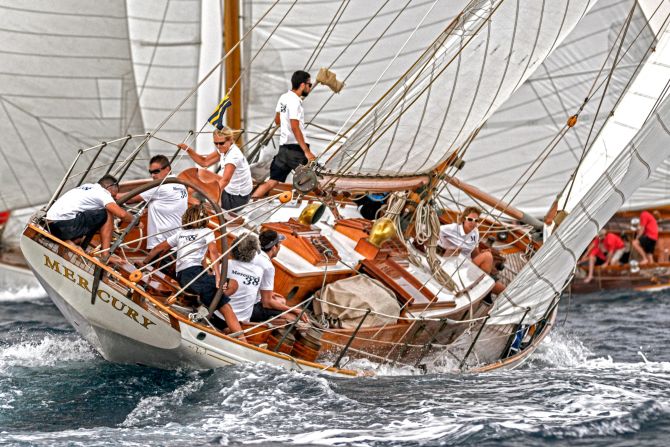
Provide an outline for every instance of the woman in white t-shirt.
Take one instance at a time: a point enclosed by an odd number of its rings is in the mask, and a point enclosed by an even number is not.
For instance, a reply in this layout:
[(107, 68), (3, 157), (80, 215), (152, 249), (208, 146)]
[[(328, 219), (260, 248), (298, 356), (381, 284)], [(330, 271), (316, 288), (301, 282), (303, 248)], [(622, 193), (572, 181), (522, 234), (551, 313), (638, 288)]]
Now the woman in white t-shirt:
[[(209, 306), (215, 297), (220, 281), (220, 271), (219, 266), (215, 264), (208, 272), (204, 273), (203, 262), (207, 253), (212, 260), (220, 258), (216, 243), (214, 233), (207, 226), (208, 220), (206, 211), (203, 205), (191, 205), (182, 216), (182, 228), (166, 240), (154, 247), (141, 264), (144, 265), (148, 263), (160, 253), (172, 249), (177, 249), (177, 258), (176, 269), (178, 282), (183, 287), (188, 285), (187, 291), (199, 296), (203, 304)], [(219, 303), (219, 310), (232, 332), (241, 331), (241, 326), (229, 302), (229, 297), (224, 293)], [(192, 284), (187, 285), (197, 278)]]
[[(493, 253), (489, 250), (479, 250), (479, 231), (478, 227), (480, 222), (481, 210), (473, 206), (464, 209), (461, 215), (461, 222), (442, 225), (440, 228), (440, 238), (438, 244), (444, 251), (444, 256), (454, 256), (460, 254), (471, 258), (473, 263), (486, 273), (490, 275), (493, 269)], [(504, 285), (496, 281), (492, 292), (498, 294), (504, 290)]]
[(190, 147), (183, 143), (178, 145), (180, 149), (185, 150), (193, 161), (203, 167), (209, 167), (219, 162), (223, 171), (219, 185), (222, 191), (221, 196), (221, 206), (225, 211), (241, 207), (249, 202), (253, 186), (249, 164), (241, 151), (234, 143), (240, 132), (225, 128), (221, 130), (215, 130), (213, 134), (213, 142), (217, 150), (205, 156), (198, 154)]
[(253, 234), (248, 234), (235, 239), (231, 246), (231, 259), (229, 260), (227, 272), (228, 281), (228, 285), (226, 290), (229, 296), (231, 305), (237, 317), (241, 321), (250, 321), (251, 317), (261, 284), (261, 280), (263, 276), (263, 269), (257, 263), (253, 262), (259, 251), (259, 242), (257, 237)]

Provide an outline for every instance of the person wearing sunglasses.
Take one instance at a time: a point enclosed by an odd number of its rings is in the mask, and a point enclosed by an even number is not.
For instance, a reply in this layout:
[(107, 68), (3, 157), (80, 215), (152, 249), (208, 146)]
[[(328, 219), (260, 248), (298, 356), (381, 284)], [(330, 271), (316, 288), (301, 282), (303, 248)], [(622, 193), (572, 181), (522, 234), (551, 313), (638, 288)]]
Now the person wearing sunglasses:
[(280, 146), (277, 155), (273, 158), (270, 169), (270, 179), (258, 187), (252, 197), (257, 198), (263, 197), (280, 182), (285, 182), (289, 174), (297, 167), (315, 159), (305, 135), (304, 112), (302, 101), (311, 92), (312, 86), (310, 74), (304, 71), (300, 70), (293, 73), (291, 80), (292, 89), (282, 95), (279, 99), (276, 107), (275, 124), (280, 126)]
[[(166, 183), (143, 192), (127, 201), (130, 203), (136, 203), (144, 201), (148, 203), (148, 228), (147, 249), (151, 250), (177, 232), (181, 225), (182, 216), (188, 207), (188, 195), (186, 187), (182, 184)], [(152, 180), (162, 180), (168, 177), (173, 177), (169, 160), (165, 155), (157, 154), (150, 159), (148, 170)]]
[(204, 168), (212, 166), (219, 162), (223, 170), (219, 185), (221, 191), (221, 207), (225, 210), (231, 210), (241, 208), (249, 202), (253, 186), (250, 168), (246, 158), (235, 142), (241, 131), (225, 128), (221, 130), (215, 130), (213, 134), (213, 142), (217, 150), (206, 155), (200, 155), (184, 143), (177, 145), (180, 149), (184, 150), (195, 163)]
[[(481, 210), (477, 207), (471, 206), (464, 209), (461, 215), (461, 222), (442, 225), (440, 228), (440, 237), (438, 245), (444, 249), (444, 256), (454, 256), (461, 254), (471, 258), (473, 263), (486, 273), (490, 275), (493, 270), (494, 262), (493, 255), (490, 250), (480, 250), (479, 245), (479, 239), (480, 239), (478, 227), (480, 222)], [(498, 294), (504, 290), (504, 286), (501, 282), (496, 282), (492, 292)]]

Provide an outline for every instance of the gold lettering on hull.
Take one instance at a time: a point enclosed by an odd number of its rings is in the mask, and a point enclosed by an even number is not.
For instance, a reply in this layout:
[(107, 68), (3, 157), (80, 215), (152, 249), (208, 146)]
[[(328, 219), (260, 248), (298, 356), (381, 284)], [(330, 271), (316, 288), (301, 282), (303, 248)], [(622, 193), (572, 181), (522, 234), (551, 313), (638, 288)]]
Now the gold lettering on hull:
[[(120, 299), (110, 295), (107, 291), (100, 289), (97, 292), (97, 297), (99, 301), (110, 305), (111, 308), (118, 312), (122, 313), (139, 325), (147, 329), (149, 326), (157, 324), (145, 316), (140, 314), (134, 309)], [(58, 261), (52, 260), (44, 253), (44, 265), (50, 269), (63, 276), (90, 294), (91, 291), (88, 285), (88, 280), (66, 267), (61, 265)], [(141, 316), (143, 320), (140, 322), (138, 318)]]

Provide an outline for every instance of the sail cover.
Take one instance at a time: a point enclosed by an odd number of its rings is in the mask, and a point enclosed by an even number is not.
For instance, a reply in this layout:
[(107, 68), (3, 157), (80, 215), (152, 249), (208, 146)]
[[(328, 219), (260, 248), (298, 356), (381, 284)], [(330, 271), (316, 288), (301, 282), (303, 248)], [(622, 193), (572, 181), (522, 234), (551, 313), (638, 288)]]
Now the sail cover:
[(402, 175), (428, 171), (465, 142), (471, 133), (481, 125), (540, 65), (551, 51), (566, 37), (594, 3), (590, 1), (576, 3), (565, 0), (547, 2), (525, 1), (472, 1), (458, 20), (444, 31), (418, 63), (360, 124), (327, 165), (332, 172), (356, 175)]
[[(0, 147), (0, 177), (4, 181), (0, 196), (0, 209), (11, 209), (46, 203), (79, 150), (129, 134), (142, 134), (156, 126), (196, 82), (200, 9), (198, 0), (147, 2), (116, 0), (101, 2), (74, 0), (54, 2), (44, 0), (30, 1), (7, 0), (0, 5), (0, 37), (2, 41), (0, 64), (0, 131), (3, 137)], [(195, 109), (190, 103), (167, 124), (161, 135), (171, 141), (183, 139), (184, 131), (194, 127)], [(93, 149), (83, 155), (74, 172), (83, 171), (97, 151)], [(111, 145), (101, 153), (96, 163), (112, 160), (117, 145)], [(152, 152), (174, 151), (174, 146), (151, 144)], [(135, 168), (126, 174), (126, 179), (146, 174), (144, 169)], [(91, 172), (86, 181), (93, 181), (102, 172)], [(144, 150), (139, 159), (143, 160), (151, 154)]]
[(670, 156), (670, 99), (666, 99), (646, 122), (641, 130), (598, 179), (558, 229), (544, 244), (496, 301), (487, 324), (514, 324), (520, 322), (527, 309), (530, 309), (523, 321), (528, 324), (537, 322), (544, 317), (568, 280), (578, 258), (596, 234), (642, 183), (648, 180), (652, 175), (662, 173), (667, 167), (662, 162)]
[[(465, 166), (458, 177), (534, 216), (544, 216), (556, 196), (563, 189), (578, 163), (587, 142), (602, 141), (599, 131), (632, 79), (640, 72), (639, 67), (655, 44), (655, 32), (649, 25), (647, 16), (635, 0), (600, 0), (541, 66), (486, 123), (464, 154)], [(621, 139), (621, 145), (613, 156), (609, 157), (608, 164), (641, 126), (647, 114), (637, 114), (638, 124), (634, 128), (631, 122), (621, 122), (619, 110), (612, 121), (619, 122), (620, 129), (636, 129), (623, 138), (620, 134), (607, 136), (605, 146), (611, 146)], [(634, 92), (637, 111), (640, 101), (652, 101), (658, 96), (641, 95), (641, 88), (661, 90), (665, 83), (651, 82), (648, 77)], [(590, 97), (580, 114), (578, 121), (554, 147), (554, 139), (566, 125), (568, 117), (578, 112), (586, 97)], [(655, 10), (662, 0), (653, 0), (650, 9), (658, 17), (666, 18), (667, 13)], [(592, 183), (597, 178), (592, 167), (584, 170), (584, 178)], [(619, 46), (621, 50), (606, 90), (605, 85)], [(467, 202), (467, 197), (453, 188), (451, 192), (458, 201)], [(623, 33), (628, 14), (634, 6), (633, 14), (624, 38)], [(581, 195), (576, 189), (571, 192), (578, 200)], [(603, 172), (607, 165), (599, 167), (595, 172)]]

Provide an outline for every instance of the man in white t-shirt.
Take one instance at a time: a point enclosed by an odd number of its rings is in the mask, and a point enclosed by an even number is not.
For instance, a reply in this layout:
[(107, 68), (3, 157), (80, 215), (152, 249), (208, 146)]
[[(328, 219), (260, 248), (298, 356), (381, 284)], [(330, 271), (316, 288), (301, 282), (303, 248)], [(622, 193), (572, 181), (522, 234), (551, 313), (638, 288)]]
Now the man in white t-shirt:
[(225, 210), (237, 209), (249, 203), (253, 186), (250, 167), (246, 158), (238, 146), (234, 143), (240, 132), (225, 128), (213, 131), (213, 142), (217, 150), (206, 155), (197, 154), (194, 150), (185, 144), (179, 144), (178, 147), (187, 152), (190, 158), (202, 167), (209, 167), (219, 162), (223, 171), (219, 184), (221, 191), (221, 207)]
[[(188, 206), (188, 196), (187, 189), (183, 184), (167, 183), (148, 190), (128, 200), (128, 204), (143, 201), (148, 202), (148, 228), (147, 249), (150, 250), (178, 231), (181, 226), (182, 217)], [(149, 165), (149, 172), (153, 180), (162, 180), (168, 177), (172, 177), (170, 161), (165, 155), (156, 155), (151, 158)]]
[[(281, 247), (281, 242), (285, 239), (284, 235), (280, 234), (273, 230), (263, 230), (259, 236), (261, 252), (253, 259), (253, 263), (259, 266), (262, 271), (262, 275), (259, 288), (260, 290), (256, 298), (250, 322), (263, 322), (288, 310), (285, 297), (279, 294), (274, 292), (274, 286), (275, 268), (272, 262), (279, 252)], [(283, 316), (290, 320), (294, 320), (301, 312), (300, 307)], [(303, 314), (302, 321), (309, 322), (307, 314)]]
[[(79, 244), (85, 249), (88, 244), (97, 231), (100, 231), (102, 250), (110, 249), (114, 216), (128, 223), (132, 221), (133, 216), (118, 205), (114, 200), (119, 192), (118, 180), (110, 175), (105, 175), (96, 184), (84, 184), (65, 193), (53, 203), (47, 212), (46, 218), (49, 231), (54, 235), (65, 242)], [(103, 255), (107, 255), (106, 251), (102, 251)]]
[(302, 70), (294, 72), (291, 79), (292, 89), (281, 96), (277, 104), (275, 118), (275, 124), (280, 126), (280, 145), (278, 153), (273, 159), (270, 169), (270, 179), (256, 189), (252, 197), (257, 198), (263, 197), (280, 182), (285, 182), (287, 177), (297, 166), (306, 164), (315, 158), (310, 149), (309, 144), (305, 136), (304, 112), (302, 101), (311, 92), (312, 86), (310, 74)]

